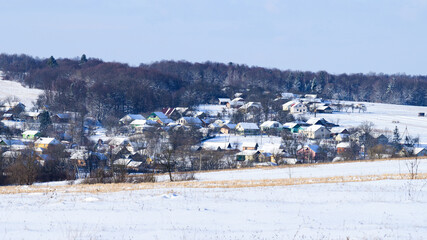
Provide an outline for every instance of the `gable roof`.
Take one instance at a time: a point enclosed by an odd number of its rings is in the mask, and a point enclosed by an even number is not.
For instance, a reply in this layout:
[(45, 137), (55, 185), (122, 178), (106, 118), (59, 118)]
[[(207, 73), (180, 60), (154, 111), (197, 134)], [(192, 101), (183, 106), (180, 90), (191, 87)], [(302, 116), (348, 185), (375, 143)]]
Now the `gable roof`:
[(201, 125), (202, 123), (202, 122), (199, 118), (195, 117), (183, 117), (180, 119), (184, 119), (188, 124)]
[(258, 126), (255, 123), (241, 122), (239, 123), (238, 123), (236, 127), (240, 127), (247, 130), (259, 130)]
[(304, 146), (310, 149), (314, 152), (317, 153), (321, 151), (321, 150), (320, 146), (313, 144), (309, 145)]
[(351, 148), (351, 146), (350, 142), (342, 142), (336, 145), (338, 146), (335, 147), (340, 148)]
[(52, 144), (57, 145), (55, 144), (60, 144), (60, 142), (54, 138), (53, 138), (43, 137), (45, 138), (40, 138), (36, 141), (34, 142), (37, 144)]
[(256, 142), (243, 142), (242, 144), (242, 148), (247, 147), (252, 148), (256, 148), (258, 145), (258, 143)]
[(322, 128), (326, 129), (328, 131), (323, 125), (312, 125), (308, 127), (304, 130), (310, 132), (315, 132)]
[(270, 127), (276, 123), (278, 123), (280, 128), (281, 126), (282, 128), (282, 124), (280, 122), (276, 121), (267, 121), (263, 122), (260, 126), (261, 127)]

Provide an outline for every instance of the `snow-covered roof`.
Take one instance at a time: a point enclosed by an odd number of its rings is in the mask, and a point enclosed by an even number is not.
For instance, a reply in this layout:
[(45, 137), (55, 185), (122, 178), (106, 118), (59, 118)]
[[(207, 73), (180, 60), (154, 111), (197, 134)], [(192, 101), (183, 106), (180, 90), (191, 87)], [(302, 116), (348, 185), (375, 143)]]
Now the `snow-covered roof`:
[(37, 144), (60, 144), (60, 142), (54, 138), (43, 137), (45, 138), (40, 138), (36, 141), (34, 142)]
[(121, 159), (118, 159), (113, 162), (113, 165), (122, 165), (127, 166), (131, 161), (131, 159), (119, 158)]
[(72, 152), (70, 156), (70, 159), (73, 160), (87, 159), (88, 155), (88, 152), (84, 150), (78, 150), (73, 152)]
[(277, 143), (267, 143), (263, 144), (257, 149), (262, 152), (266, 152), (270, 153), (275, 154), (283, 152), (282, 145)]
[(426, 150), (426, 148), (414, 148), (413, 154), (414, 153), (416, 155), (423, 151), (424, 150)]
[(347, 130), (346, 128), (342, 127), (334, 127), (330, 129), (331, 133), (338, 134), (339, 134)]
[(322, 128), (323, 128), (327, 129), (322, 125), (312, 125), (308, 127), (304, 130), (310, 132), (315, 132)]
[(163, 122), (163, 119), (168, 119), (168, 117), (162, 112), (154, 112), (154, 113), (158, 118), (162, 119)]
[(219, 102), (229, 102), (232, 100), (229, 98), (218, 98)]
[(143, 119), (135, 119), (137, 120), (133, 120), (130, 124), (131, 125), (145, 125), (147, 122), (147, 120)]
[(259, 126), (262, 127), (270, 127), (274, 125), (275, 123), (279, 124), (279, 127), (283, 126), (278, 122), (276, 121), (266, 121), (264, 122)]
[(252, 156), (257, 153), (259, 152), (256, 150), (245, 150), (243, 151), (242, 151), (236, 154), (236, 155), (245, 156)]
[(183, 119), (184, 120), (189, 124), (200, 125), (202, 124), (202, 122), (199, 118), (195, 117), (183, 117), (179, 120), (177, 121), (179, 121)]
[(318, 110), (325, 110), (329, 108), (330, 109), (332, 109), (328, 106), (325, 105), (316, 107), (317, 109)]
[(61, 119), (67, 119), (71, 118), (71, 114), (69, 113), (60, 113), (56, 114), (57, 117)]
[(248, 102), (240, 107), (242, 108), (240, 109), (247, 109), (251, 107), (260, 108), (261, 108), (261, 103), (259, 102)]
[(126, 165), (129, 167), (134, 168), (138, 168), (142, 163), (143, 162), (137, 161), (131, 161)]
[(221, 150), (227, 149), (231, 149), (232, 147), (231, 143), (229, 142), (203, 142), (202, 144), (202, 148), (205, 149), (210, 150), (214, 150), (223, 149)]
[(238, 124), (227, 123), (229, 124), (225, 124), (221, 127), (226, 127), (230, 129), (235, 129), (237, 125)]
[(40, 132), (36, 130), (28, 130), (26, 131), (25, 131), (21, 134), (26, 135), (35, 135)]
[(251, 130), (257, 130), (259, 129), (257, 125), (255, 123), (241, 122), (242, 123), (238, 123), (236, 127), (240, 127), (247, 130), (253, 129)]
[(313, 152), (317, 153), (320, 152), (321, 149), (320, 146), (314, 144), (312, 145), (306, 145), (306, 147), (310, 148)]
[(133, 120), (145, 120), (145, 116), (144, 118), (141, 114), (127, 114), (126, 116), (121, 119), (127, 118)]
[(32, 117), (36, 117), (40, 115), (40, 112), (26, 112), (26, 114), (25, 112), (26, 116)]
[(247, 147), (248, 148), (256, 148), (258, 144), (255, 142), (243, 142), (242, 145), (243, 148)]
[(283, 124), (283, 127), (289, 128), (293, 128), (297, 126), (297, 125), (300, 126), (298, 123), (293, 122), (290, 122)]
[(286, 92), (285, 92), (281, 93), (282, 100), (283, 99), (291, 99), (295, 97), (296, 96), (292, 93)]
[(299, 103), (299, 101), (298, 101), (293, 100), (289, 101), (283, 104), (282, 107), (287, 107), (288, 108), (293, 105), (297, 103)]
[(335, 147), (340, 148), (351, 148), (351, 146), (350, 142), (342, 142), (336, 145), (338, 146)]

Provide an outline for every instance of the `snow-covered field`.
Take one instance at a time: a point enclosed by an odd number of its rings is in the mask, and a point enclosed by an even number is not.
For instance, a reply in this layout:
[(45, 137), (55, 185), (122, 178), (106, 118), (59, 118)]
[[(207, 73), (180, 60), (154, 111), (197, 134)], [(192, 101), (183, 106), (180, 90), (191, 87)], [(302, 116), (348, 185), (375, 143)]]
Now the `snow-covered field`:
[[(374, 122), (375, 128), (383, 130), (388, 130), (392, 132), (396, 125), (402, 135), (407, 127), (409, 134), (415, 137), (420, 136), (420, 143), (427, 144), (427, 117), (418, 117), (418, 112), (423, 112), (427, 114), (427, 107), (417, 106), (399, 105), (375, 103), (369, 103), (363, 102), (367, 107), (367, 112), (357, 112), (351, 113), (350, 109), (348, 113), (344, 112), (335, 112), (332, 114), (317, 114), (317, 117), (322, 117), (329, 121), (333, 122), (345, 127), (355, 127), (359, 125), (364, 121)], [(357, 103), (355, 102), (347, 102), (350, 103)]]
[[(148, 185), (147, 189), (140, 190), (136, 187), (116, 192), (101, 191), (73, 192), (78, 186), (59, 186), (55, 183), (50, 186), (16, 187), (22, 189), (39, 188), (32, 193), (0, 194), (0, 239), (7, 239), (347, 239), (423, 239), (427, 232), (427, 179), (417, 180), (390, 180), (359, 182), (328, 183), (269, 187), (215, 188), (204, 187), (190, 188), (183, 185)], [(378, 161), (335, 164), (316, 166), (293, 167), (293, 177), (301, 177), (392, 173), (407, 172), (402, 165), (406, 165), (405, 161)], [(268, 179), (284, 177), (288, 179), (287, 168), (281, 169), (257, 169), (201, 173), (197, 175), (201, 182), (209, 180), (256, 179), (258, 175)], [(427, 173), (427, 160), (422, 160), (419, 164), (418, 173)]]
[(252, 143), (258, 143), (258, 145), (269, 144), (281, 144), (282, 139), (279, 137), (263, 135), (247, 136), (243, 136), (231, 134), (218, 134), (215, 138), (209, 139), (204, 142), (227, 142), (231, 144), (234, 149), (237, 145), (237, 149), (243, 150), (242, 149), (242, 144), (247, 142)]
[[(396, 174), (408, 174), (414, 160), (385, 160), (387, 161), (357, 162), (340, 163), (332, 164), (315, 164), (302, 167), (297, 166), (283, 167), (277, 167), (254, 169), (230, 170), (207, 172), (197, 173), (196, 178), (200, 181), (213, 181), (236, 180), (255, 180), (272, 179), (295, 178), (316, 178), (342, 176), (362, 176), (373, 175)], [(419, 173), (427, 173), (427, 159), (418, 159), (417, 169)]]
[(21, 103), (22, 102), (26, 107), (28, 111), (29, 110), (33, 107), (33, 103), (37, 100), (38, 96), (43, 93), (43, 90), (31, 88), (28, 88), (23, 86), (19, 83), (18, 82), (3, 80), (0, 76), (0, 100), (2, 100), (8, 97), (17, 97)]

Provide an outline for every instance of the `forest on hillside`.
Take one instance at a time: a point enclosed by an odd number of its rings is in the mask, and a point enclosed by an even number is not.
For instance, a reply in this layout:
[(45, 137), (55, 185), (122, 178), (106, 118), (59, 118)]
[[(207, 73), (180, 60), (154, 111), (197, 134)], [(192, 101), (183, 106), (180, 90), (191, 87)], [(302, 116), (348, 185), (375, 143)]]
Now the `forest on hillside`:
[(18, 81), (30, 87), (42, 88), (46, 93), (39, 98), (38, 106), (48, 105), (53, 111), (73, 111), (87, 113), (101, 120), (111, 117), (119, 117), (126, 113), (145, 113), (165, 107), (191, 106), (203, 103), (214, 103), (218, 97), (232, 97), (235, 92), (244, 92), (253, 97), (260, 93), (268, 93), (278, 95), (282, 92), (305, 93), (314, 93), (324, 98), (341, 100), (362, 101), (427, 106), (427, 76), (414, 76), (402, 74), (344, 74), (336, 75), (323, 71), (316, 72), (273, 69), (229, 63), (228, 64), (211, 62), (199, 63), (192, 63), (184, 61), (163, 61), (132, 67), (126, 64), (114, 62), (105, 62), (99, 59), (88, 58), (83, 54), (81, 58), (69, 59), (65, 58), (57, 59), (53, 57), (46, 59), (33, 58), (27, 55), (18, 55), (0, 54), (0, 70), (4, 72), (6, 79)]

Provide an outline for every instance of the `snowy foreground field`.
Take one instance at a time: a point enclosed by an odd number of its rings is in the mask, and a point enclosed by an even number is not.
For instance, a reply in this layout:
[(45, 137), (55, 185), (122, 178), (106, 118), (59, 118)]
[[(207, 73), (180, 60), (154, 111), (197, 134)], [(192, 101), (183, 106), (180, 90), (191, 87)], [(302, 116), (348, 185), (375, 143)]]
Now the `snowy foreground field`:
[(400, 161), (360, 162), (281, 168), (251, 169), (202, 173), (195, 175), (199, 180), (189, 182), (175, 183), (100, 185), (85, 185), (59, 186), (55, 184), (24, 187), (0, 187), (0, 228), (0, 239), (347, 239), (423, 239), (427, 232), (427, 182), (425, 178), (427, 171), (427, 160), (421, 160), (418, 164), (418, 177), (423, 179), (412, 180), (403, 178), (356, 182), (350, 180), (341, 182), (293, 185), (279, 184), (273, 186), (237, 187), (232, 184), (216, 187), (212, 184), (216, 181), (231, 183), (244, 180), (278, 180), (304, 178), (333, 178), (337, 176), (404, 176), (409, 172), (408, 167), (414, 160)]

